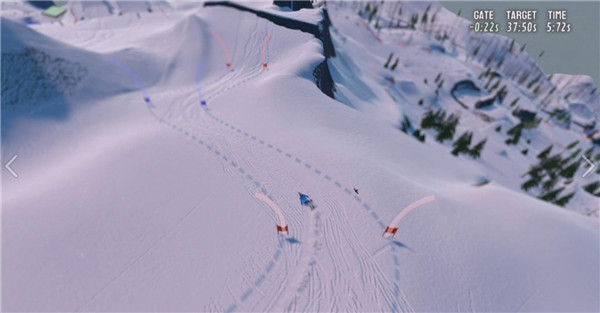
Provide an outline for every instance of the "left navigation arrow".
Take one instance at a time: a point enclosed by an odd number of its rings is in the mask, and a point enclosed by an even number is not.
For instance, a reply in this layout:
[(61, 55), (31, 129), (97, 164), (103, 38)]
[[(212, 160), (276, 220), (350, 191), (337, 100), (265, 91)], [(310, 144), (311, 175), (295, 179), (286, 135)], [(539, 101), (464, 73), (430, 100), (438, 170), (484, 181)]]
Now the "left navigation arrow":
[(14, 178), (18, 178), (18, 174), (10, 167), (13, 162), (17, 159), (18, 155), (16, 153), (5, 165), (5, 167), (11, 174)]

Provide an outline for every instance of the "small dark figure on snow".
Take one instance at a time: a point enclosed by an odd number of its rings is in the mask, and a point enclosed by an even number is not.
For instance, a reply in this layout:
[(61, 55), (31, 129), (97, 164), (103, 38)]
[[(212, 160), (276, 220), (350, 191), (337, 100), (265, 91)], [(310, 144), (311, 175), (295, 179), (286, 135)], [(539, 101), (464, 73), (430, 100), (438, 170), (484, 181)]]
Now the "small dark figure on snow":
[(358, 189), (354, 188), (353, 188), (355, 193), (358, 194), (359, 194)]

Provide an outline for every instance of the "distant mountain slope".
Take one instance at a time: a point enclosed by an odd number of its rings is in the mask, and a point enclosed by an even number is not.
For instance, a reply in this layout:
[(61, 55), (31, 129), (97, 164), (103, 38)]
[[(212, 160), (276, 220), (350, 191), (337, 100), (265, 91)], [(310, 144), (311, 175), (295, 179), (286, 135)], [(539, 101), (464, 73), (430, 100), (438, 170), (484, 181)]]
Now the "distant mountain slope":
[[(98, 99), (125, 91), (136, 90), (138, 86), (125, 75), (115, 76), (106, 75), (119, 69), (109, 61), (110, 55), (103, 55), (70, 46), (48, 37), (12, 20), (2, 18), (2, 106), (3, 138), (7, 137), (14, 122), (23, 118), (47, 118), (61, 120), (68, 117), (73, 109), (73, 102), (76, 106), (89, 105), (94, 102), (89, 99)], [(145, 55), (135, 51), (121, 51), (111, 54), (130, 61), (132, 68), (140, 68), (149, 66)], [(158, 80), (159, 75), (142, 77), (143, 84), (150, 86)]]
[[(458, 157), (475, 164), (486, 172), (486, 179), (496, 181), (505, 186), (586, 215), (597, 216), (600, 194), (596, 189), (600, 183), (600, 171), (596, 169), (587, 177), (581, 177), (589, 166), (582, 155), (600, 162), (600, 122), (598, 109), (600, 105), (596, 84), (589, 77), (558, 74), (546, 76), (531, 56), (521, 50), (521, 45), (504, 37), (469, 32), (468, 21), (454, 15), (436, 2), (411, 2), (355, 3), (335, 2), (330, 5), (333, 39), (338, 57), (331, 58), (332, 72), (337, 88), (336, 99), (368, 115), (380, 119), (428, 145), (441, 144)], [(555, 167), (537, 156), (550, 146), (554, 147), (549, 155), (561, 161)], [(441, 126), (426, 125), (426, 116), (440, 120), (434, 123), (444, 124), (448, 135), (440, 136)], [(473, 91), (457, 90), (466, 82), (472, 85)]]

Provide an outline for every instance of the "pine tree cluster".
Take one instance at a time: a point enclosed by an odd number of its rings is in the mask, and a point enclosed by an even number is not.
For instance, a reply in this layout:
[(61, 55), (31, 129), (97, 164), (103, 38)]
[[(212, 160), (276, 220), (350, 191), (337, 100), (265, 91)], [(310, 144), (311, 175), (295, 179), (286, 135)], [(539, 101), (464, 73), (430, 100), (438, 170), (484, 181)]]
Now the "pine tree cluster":
[(461, 154), (465, 154), (469, 156), (474, 159), (479, 158), (484, 147), (487, 141), (487, 139), (482, 140), (472, 147), (469, 147), (471, 144), (473, 133), (467, 131), (460, 136), (453, 144), (453, 149), (451, 152), (454, 156), (458, 156)]
[(426, 129), (433, 129), (437, 131), (436, 140), (441, 143), (447, 140), (452, 140), (454, 136), (459, 120), (459, 117), (453, 114), (446, 116), (446, 112), (441, 109), (435, 112), (431, 111), (426, 112), (424, 117), (421, 122), (421, 128)]
[(507, 131), (507, 135), (512, 136), (506, 140), (505, 139), (505, 143), (508, 145), (515, 145), (519, 142), (524, 126), (522, 123), (518, 124)]
[[(539, 199), (556, 204), (560, 206), (564, 206), (571, 200), (575, 193), (572, 192), (565, 195), (561, 195), (565, 188), (564, 186), (572, 182), (575, 174), (581, 165), (581, 161), (578, 157), (581, 153), (581, 149), (575, 150), (566, 157), (562, 157), (561, 153), (551, 154), (553, 146), (551, 145), (537, 155), (538, 163), (527, 172), (528, 178), (520, 187), (525, 191), (535, 189), (540, 192), (538, 196)], [(584, 186), (584, 190), (596, 196), (600, 197), (600, 193), (595, 193), (600, 186), (600, 182), (595, 182)], [(571, 150), (579, 143), (575, 142), (567, 146), (564, 152)]]

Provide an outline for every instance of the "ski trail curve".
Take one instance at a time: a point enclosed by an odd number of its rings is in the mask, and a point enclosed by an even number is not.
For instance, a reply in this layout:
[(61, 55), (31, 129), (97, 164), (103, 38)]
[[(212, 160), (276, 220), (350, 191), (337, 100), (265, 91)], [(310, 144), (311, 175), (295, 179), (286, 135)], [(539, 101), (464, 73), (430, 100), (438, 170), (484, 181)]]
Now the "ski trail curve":
[[(369, 204), (361, 199), (358, 195), (353, 195), (349, 188), (343, 186), (342, 183), (334, 179), (329, 175), (318, 168), (314, 167), (311, 163), (305, 162), (280, 148), (265, 142), (264, 140), (252, 135), (245, 131), (236, 127), (214, 115), (211, 111), (205, 110), (208, 115), (221, 125), (236, 132), (241, 135), (243, 133), (247, 140), (252, 140), (271, 150), (287, 157), (291, 161), (301, 165), (312, 173), (321, 177), (328, 181), (354, 199), (360, 206), (360, 204), (383, 230), (385, 225), (375, 210), (373, 210)], [(396, 282), (393, 284), (394, 296), (400, 299), (396, 302), (392, 302), (391, 309), (395, 312), (399, 310), (404, 311), (413, 311), (410, 305), (407, 301), (399, 288), (398, 281), (400, 280), (399, 273), (399, 265), (396, 248), (392, 244), (392, 254), (396, 267), (395, 276)], [(250, 80), (260, 75), (260, 72), (253, 75), (247, 75), (241, 80), (228, 85), (223, 84), (216, 92), (210, 94), (209, 99), (215, 98), (222, 93)], [(292, 302), (286, 309), (295, 309), (296, 302)], [(249, 295), (244, 293), (243, 298), (246, 299)]]
[[(361, 197), (357, 195), (353, 195), (349, 188), (343, 186), (342, 183), (334, 179), (329, 175), (318, 168), (307, 162), (303, 162), (300, 158), (296, 157), (280, 148), (268, 143), (261, 139), (248, 133), (248, 132), (238, 128), (221, 119), (212, 113), (212, 111), (205, 110), (206, 114), (216, 121), (218, 125), (225, 127), (241, 135), (243, 134), (247, 140), (252, 140), (273, 151), (285, 156), (289, 159), (309, 170), (314, 174), (320, 176), (331, 183), (336, 187), (341, 190), (354, 199), (360, 205), (361, 203), (366, 212), (383, 230), (385, 226), (379, 215), (367, 202), (363, 201)], [(395, 267), (394, 276), (395, 281), (392, 285), (394, 296), (398, 301), (391, 300), (387, 301), (390, 305), (390, 309), (394, 312), (402, 311), (407, 312), (414, 311), (401, 291), (398, 283), (400, 279), (399, 270), (400, 265), (398, 261), (397, 251), (392, 244), (392, 255)], [(210, 95), (209, 98), (214, 98), (224, 92), (260, 75), (260, 72), (256, 74), (248, 76), (244, 79), (219, 90), (215, 93)]]
[(409, 213), (413, 210), (421, 206), (431, 202), (435, 200), (435, 196), (434, 195), (430, 195), (422, 198), (412, 203), (403, 209), (394, 219), (390, 225), (390, 227), (396, 227), (401, 220)]
[[(353, 195), (349, 188), (342, 185), (342, 183), (334, 179), (329, 175), (308, 162), (303, 162), (301, 158), (296, 157), (282, 149), (266, 142), (258, 137), (252, 135), (246, 131), (238, 128), (213, 114), (212, 111), (205, 111), (207, 115), (214, 119), (217, 123), (227, 128), (240, 134), (243, 133), (246, 138), (251, 140), (286, 157), (290, 160), (310, 171), (314, 174), (322, 177), (333, 184), (334, 186), (343, 191), (355, 201), (363, 207), (381, 228), (382, 230), (386, 227), (379, 215), (367, 202), (363, 201), (361, 197), (357, 195)], [(391, 308), (392, 312), (412, 312), (414, 311), (406, 299), (399, 287), (400, 274), (397, 250), (392, 244), (392, 255), (395, 267), (394, 275), (395, 283), (393, 284), (394, 294), (398, 299), (397, 303), (392, 301)]]
[[(218, 150), (213, 148), (208, 142), (196, 137), (177, 125), (168, 123), (161, 118), (154, 112), (153, 108), (155, 108), (150, 99), (142, 84), (137, 77), (127, 66), (115, 59), (111, 58), (111, 62), (115, 64), (131, 77), (135, 81), (138, 88), (144, 97), (144, 101), (147, 105), (148, 109), (151, 114), (158, 122), (166, 124), (167, 126), (185, 136), (197, 145), (205, 148), (213, 155), (219, 159), (223, 160), (225, 164), (231, 167), (243, 177), (243, 179), (250, 180), (265, 196), (269, 197), (269, 194), (264, 185), (255, 179), (252, 175), (232, 161), (228, 162), (229, 158), (225, 154)], [(245, 290), (236, 302), (236, 300), (224, 310), (228, 312), (235, 310), (238, 306), (238, 302), (246, 302), (254, 292), (268, 277), (281, 258), (285, 251), (284, 246), (285, 241), (282, 236), (278, 235), (279, 243), (273, 254), (272, 260), (265, 266), (265, 270), (253, 281), (253, 285)], [(181, 221), (170, 228), (165, 235), (161, 237), (157, 243), (153, 245), (143, 253), (137, 257), (104, 286), (99, 290), (89, 299), (84, 303), (78, 306), (75, 311), (78, 311), (91, 302), (109, 286), (121, 277), (130, 268), (134, 265), (150, 251), (156, 244), (162, 240), (176, 227), (180, 224)], [(184, 216), (182, 220), (194, 211), (196, 207)]]
[(212, 36), (218, 41), (223, 51), (224, 55), (226, 59), (226, 63), (227, 69), (230, 69), (232, 65), (228, 50), (226, 45), (223, 40), (221, 36), (214, 31), (211, 31)]
[(280, 226), (284, 227), (287, 226), (284, 216), (279, 207), (273, 200), (266, 195), (258, 192), (256, 194), (255, 192), (255, 197), (260, 200), (261, 200), (266, 203), (275, 211), (279, 218), (280, 224)]
[(263, 67), (264, 68), (266, 69), (267, 68), (267, 64), (266, 55), (268, 42), (272, 35), (272, 32), (269, 32), (265, 38), (263, 42), (263, 44), (261, 54), (261, 59)]

